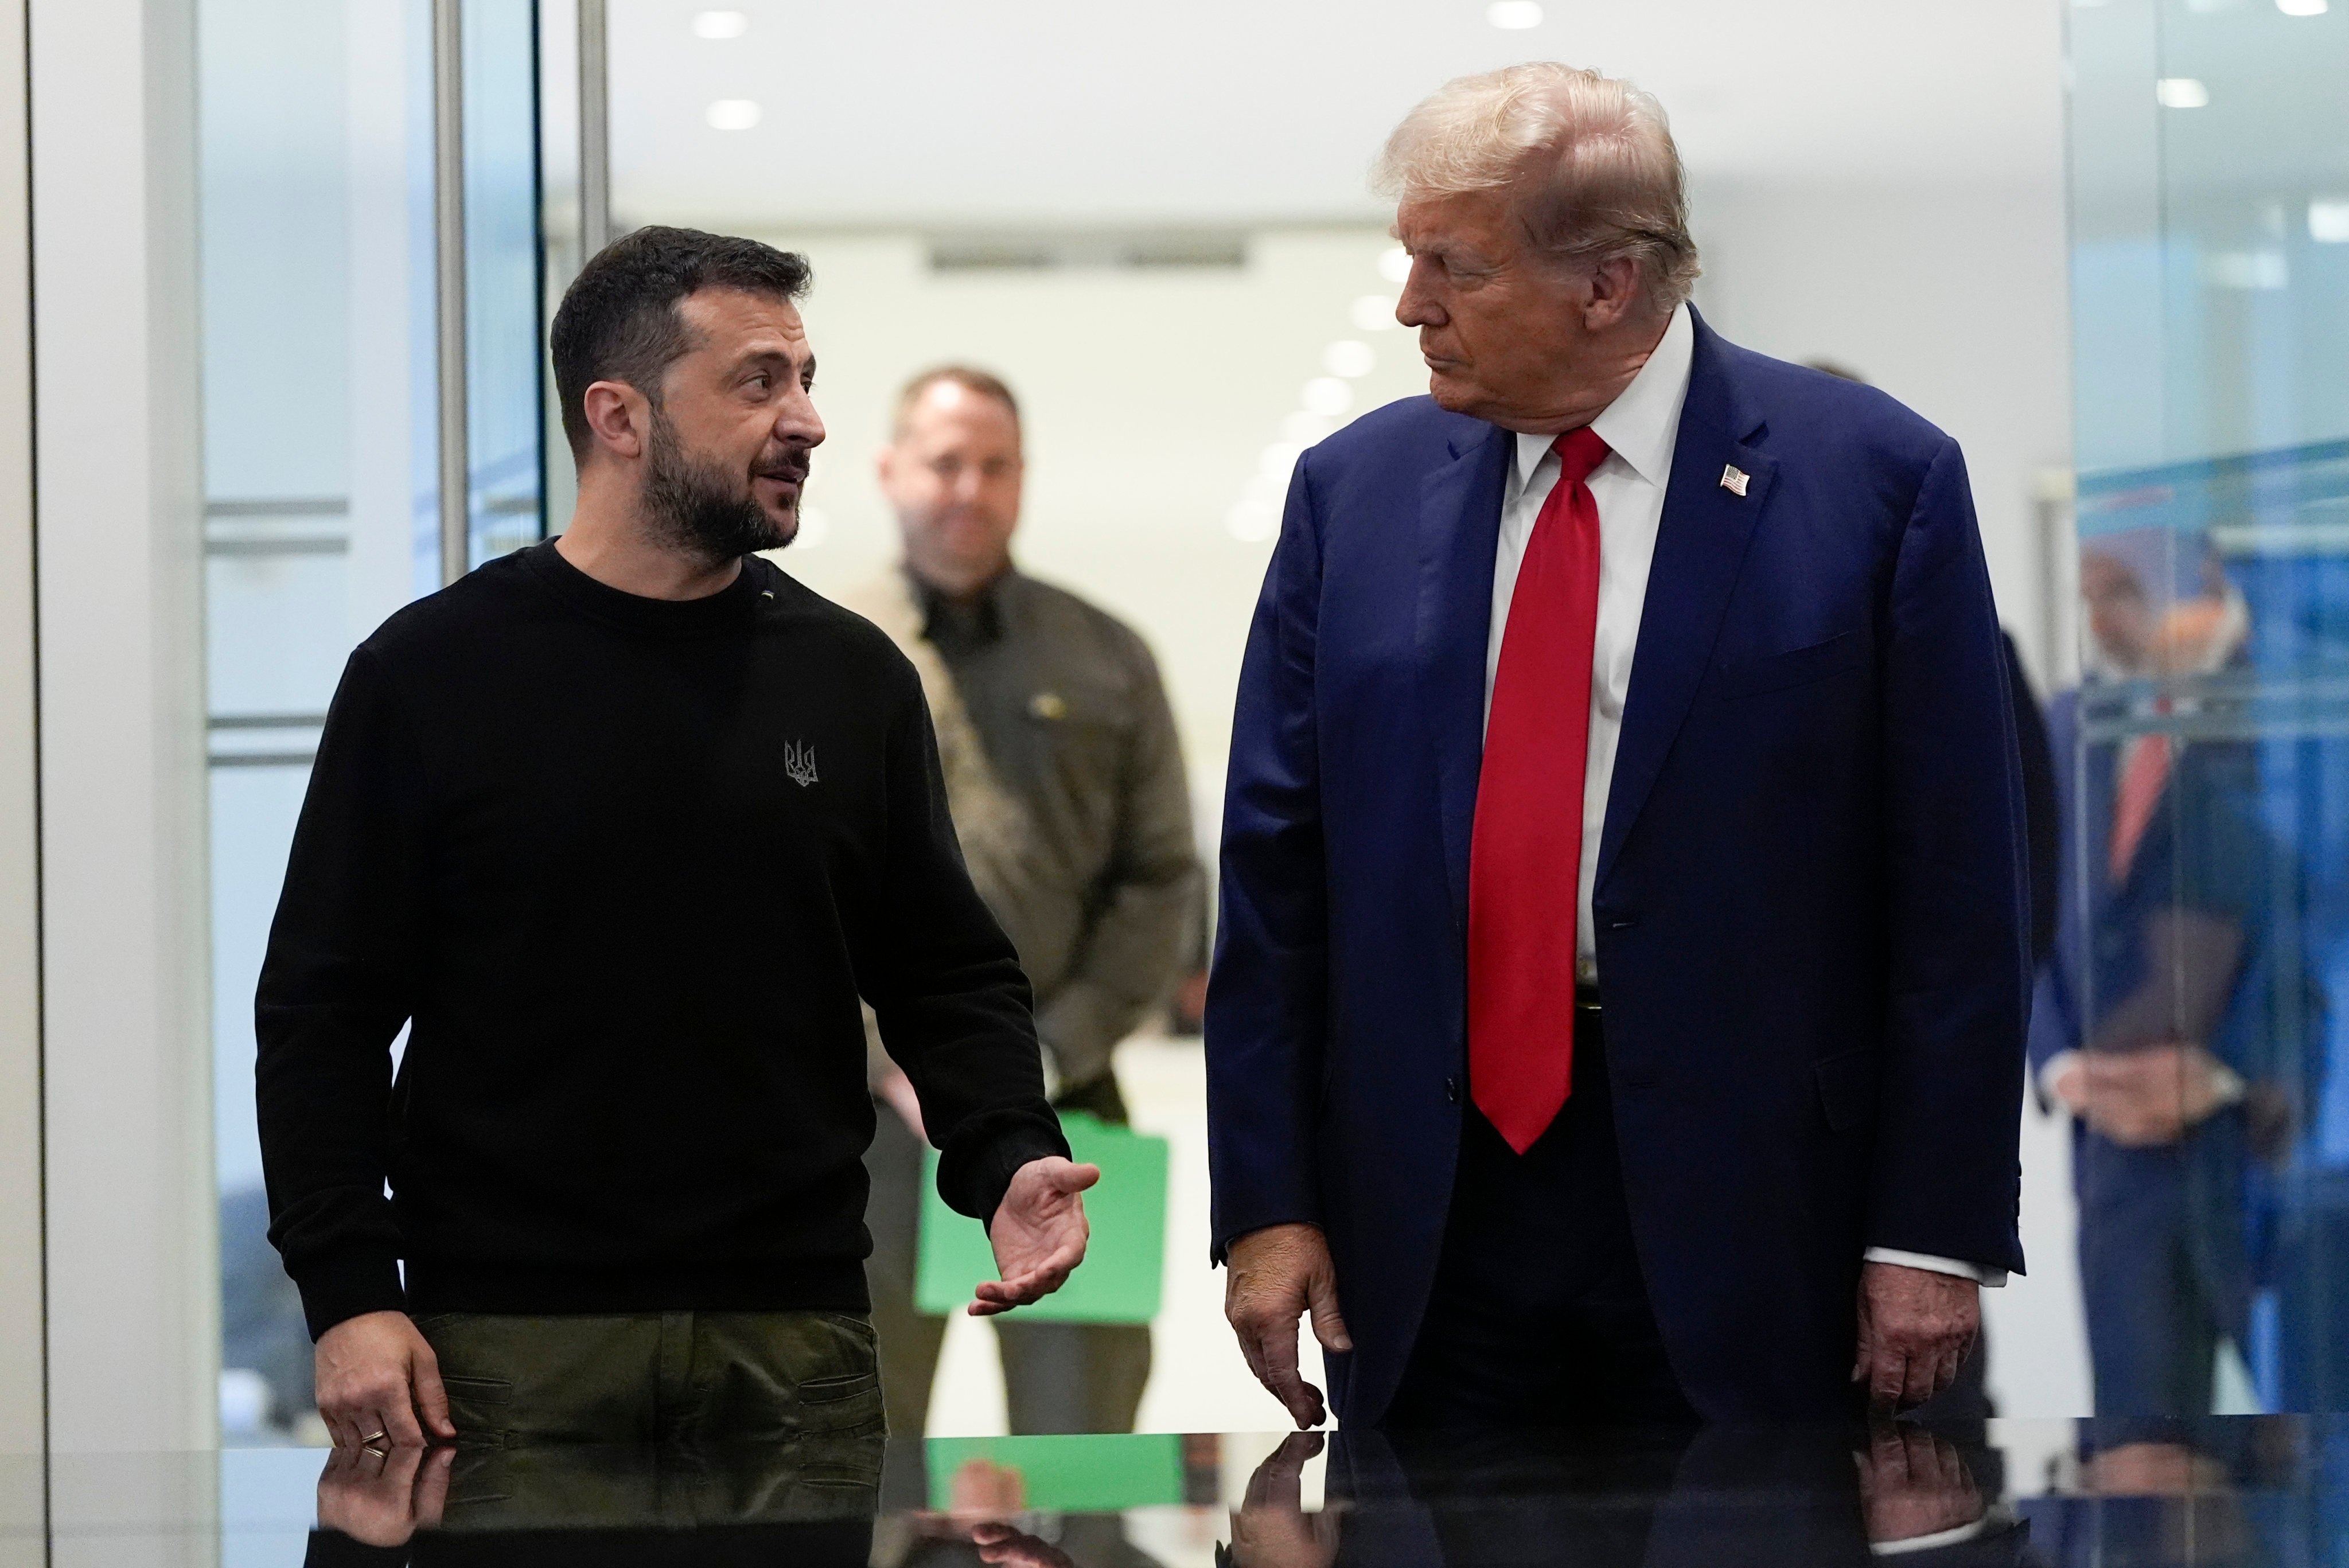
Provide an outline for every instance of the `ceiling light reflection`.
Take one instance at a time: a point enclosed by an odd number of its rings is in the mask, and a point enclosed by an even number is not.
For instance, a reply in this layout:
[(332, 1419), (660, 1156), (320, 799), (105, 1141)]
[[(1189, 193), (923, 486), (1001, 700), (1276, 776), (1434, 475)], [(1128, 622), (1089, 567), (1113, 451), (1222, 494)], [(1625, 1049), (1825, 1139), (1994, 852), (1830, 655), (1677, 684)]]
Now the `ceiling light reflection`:
[(1300, 400), (1305, 409), (1310, 413), (1333, 418), (1342, 415), (1351, 407), (1354, 400), (1353, 389), (1350, 383), (1337, 377), (1320, 377), (1307, 382), (1301, 391)]
[(2287, 16), (2302, 17), (2325, 15), (2329, 9), (2329, 0), (2276, 0), (2277, 9)]
[(1399, 325), (1395, 314), (1399, 302), (1392, 297), (1377, 294), (1366, 294), (1355, 298), (1350, 312), (1351, 325), (1359, 331), (1372, 332), (1392, 329)]
[(1411, 256), (1403, 247), (1397, 245), (1387, 249), (1380, 254), (1377, 264), (1380, 273), (1391, 282), (1401, 284), (1408, 281), (1411, 266)]
[(691, 29), (697, 38), (719, 41), (742, 37), (750, 28), (750, 18), (745, 13), (736, 10), (710, 10), (699, 13), (692, 19)]
[(1299, 410), (1288, 416), (1281, 425), (1282, 442), (1308, 448), (1329, 436), (1336, 428), (1336, 421), (1330, 417), (1306, 410)]
[(2349, 244), (2349, 199), (2321, 199), (2310, 201), (2306, 216), (2310, 238), (2316, 242)]
[(1543, 7), (1533, 0), (1496, 0), (1487, 7), (1486, 15), (1488, 23), (1495, 27), (1506, 30), (1523, 30), (1539, 26), (1543, 20)]
[(2207, 107), (2210, 100), (2209, 91), (2203, 82), (2195, 78), (2174, 77), (2159, 79), (2156, 84), (2156, 98), (2163, 107), (2184, 109)]
[(744, 130), (753, 128), (760, 122), (761, 112), (760, 105), (755, 101), (743, 99), (721, 99), (711, 103), (706, 112), (706, 121), (711, 128), (722, 130)]
[(1324, 353), (1323, 366), (1330, 376), (1350, 379), (1358, 378), (1370, 373), (1376, 364), (1375, 351), (1368, 344), (1356, 340), (1341, 340), (1330, 345)]

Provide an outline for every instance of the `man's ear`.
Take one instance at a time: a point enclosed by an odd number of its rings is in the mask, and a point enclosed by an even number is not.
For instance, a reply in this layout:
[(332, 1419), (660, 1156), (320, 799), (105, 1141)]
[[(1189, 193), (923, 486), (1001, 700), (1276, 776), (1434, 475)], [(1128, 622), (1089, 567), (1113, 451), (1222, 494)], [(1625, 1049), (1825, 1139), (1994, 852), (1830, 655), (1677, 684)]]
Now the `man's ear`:
[(595, 444), (613, 456), (632, 459), (642, 458), (648, 449), (651, 410), (647, 399), (626, 383), (605, 380), (594, 383), (583, 393), (583, 411)]
[(1617, 257), (1598, 264), (1588, 274), (1588, 299), (1586, 307), (1586, 329), (1595, 332), (1612, 327), (1635, 314), (1642, 295), (1640, 270), (1637, 263), (1627, 257)]

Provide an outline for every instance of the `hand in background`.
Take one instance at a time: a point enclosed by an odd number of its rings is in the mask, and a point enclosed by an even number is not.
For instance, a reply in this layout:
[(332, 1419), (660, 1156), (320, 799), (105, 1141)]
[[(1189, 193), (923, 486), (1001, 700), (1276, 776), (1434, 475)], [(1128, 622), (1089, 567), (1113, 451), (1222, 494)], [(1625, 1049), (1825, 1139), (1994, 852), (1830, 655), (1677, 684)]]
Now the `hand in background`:
[(388, 1548), (405, 1544), (416, 1531), (439, 1525), (443, 1510), (455, 1449), (399, 1448), (388, 1453), (373, 1449), (339, 1448), (331, 1452), (317, 1486), (317, 1516), (320, 1528), (336, 1531), (366, 1545)]
[(1859, 1290), (1857, 1352), (1851, 1379), (1866, 1386), (1871, 1412), (1880, 1417), (1920, 1405), (1953, 1383), (1960, 1364), (1974, 1345), (1980, 1330), (1979, 1286), (1971, 1279), (1888, 1263), (1865, 1263)]
[(314, 1358), (317, 1405), (336, 1447), (357, 1449), (369, 1444), (420, 1449), (429, 1439), (452, 1440), (456, 1435), (433, 1351), (404, 1312), (379, 1311), (347, 1319), (328, 1330), (316, 1343)]
[(1059, 1289), (1084, 1257), (1090, 1232), (1080, 1194), (1100, 1181), (1100, 1169), (1055, 1156), (1031, 1161), (1019, 1169), (988, 1229), (1001, 1279), (978, 1284), (969, 1315), (992, 1315), (1031, 1303)]
[(908, 1076), (892, 1061), (873, 1087), (874, 1094), (889, 1105), (918, 1142), (927, 1142), (926, 1129), (917, 1095)]
[(1921, 1538), (1972, 1524), (1984, 1517), (1988, 1507), (1959, 1451), (1952, 1444), (1920, 1427), (1883, 1425), (1872, 1429), (1867, 1452), (1856, 1454), (1867, 1533), (1871, 1547)]
[(1303, 1379), (1299, 1369), (1298, 1319), (1309, 1311), (1315, 1336), (1326, 1351), (1345, 1352), (1353, 1348), (1340, 1311), (1333, 1264), (1323, 1233), (1315, 1225), (1288, 1222), (1247, 1233), (1232, 1243), (1228, 1251), (1226, 1314), (1253, 1375), (1286, 1407), (1300, 1429), (1319, 1425), (1327, 1417), (1322, 1391)]
[(2181, 1042), (2169, 1042), (2141, 1049), (2086, 1051), (2055, 1080), (2055, 1092), (2072, 1110), (2109, 1140), (2125, 1147), (2152, 1147), (2175, 1143), (2190, 1129), (2232, 1101), (2233, 1078), (2206, 1048)]
[(1338, 1513), (1328, 1509), (1309, 1516), (1303, 1512), (1301, 1478), (1305, 1464), (1323, 1450), (1325, 1439), (1318, 1432), (1291, 1433), (1257, 1468), (1248, 1482), (1241, 1508), (1231, 1513), (1231, 1544), (1223, 1559), (1237, 1568), (1330, 1568), (1336, 1561), (1340, 1543)]

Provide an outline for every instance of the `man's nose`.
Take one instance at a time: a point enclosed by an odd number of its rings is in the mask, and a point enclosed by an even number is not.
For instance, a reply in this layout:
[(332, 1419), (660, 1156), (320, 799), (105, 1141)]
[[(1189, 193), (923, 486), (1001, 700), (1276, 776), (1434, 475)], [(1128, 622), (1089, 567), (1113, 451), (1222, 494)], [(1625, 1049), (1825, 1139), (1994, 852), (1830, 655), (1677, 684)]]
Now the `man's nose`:
[(774, 430), (778, 438), (790, 445), (810, 448), (822, 444), (826, 435), (825, 428), (810, 395), (803, 391), (786, 401), (778, 411)]
[(1407, 327), (1443, 326), (1449, 318), (1437, 300), (1433, 284), (1433, 262), (1424, 255), (1413, 257), (1404, 287), (1397, 304), (1396, 316), (1400, 324)]

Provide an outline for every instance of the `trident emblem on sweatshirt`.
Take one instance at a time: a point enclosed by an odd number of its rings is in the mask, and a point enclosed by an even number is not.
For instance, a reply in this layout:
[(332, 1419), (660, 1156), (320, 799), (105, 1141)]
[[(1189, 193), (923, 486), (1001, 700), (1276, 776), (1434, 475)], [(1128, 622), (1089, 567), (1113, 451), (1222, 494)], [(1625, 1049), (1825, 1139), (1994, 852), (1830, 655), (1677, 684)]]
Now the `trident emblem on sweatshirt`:
[(815, 756), (812, 747), (793, 741), (786, 743), (783, 753), (783, 764), (786, 774), (794, 782), (804, 789), (818, 782)]

